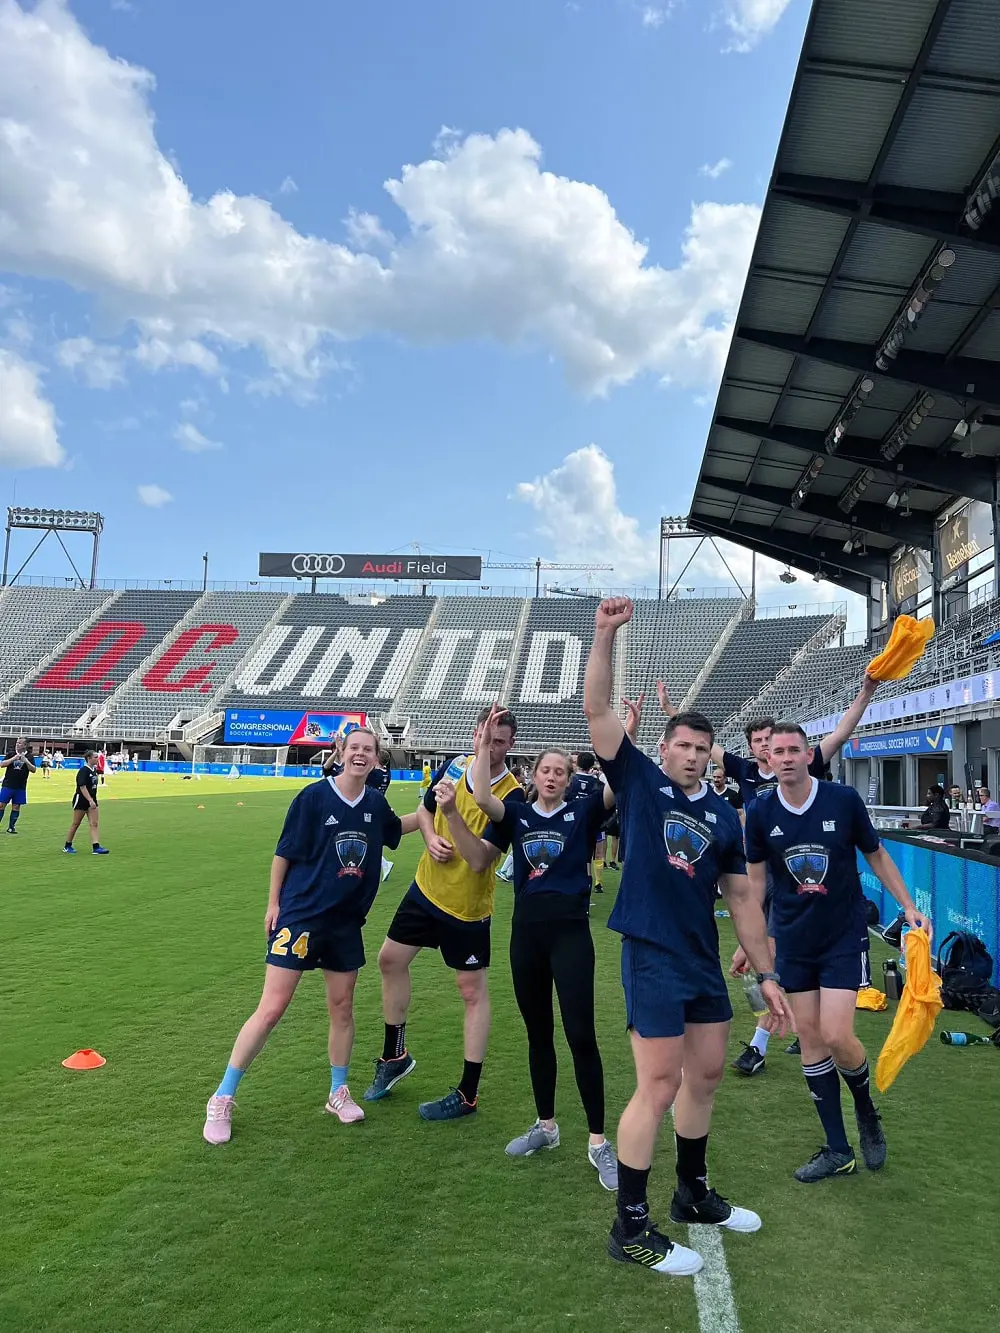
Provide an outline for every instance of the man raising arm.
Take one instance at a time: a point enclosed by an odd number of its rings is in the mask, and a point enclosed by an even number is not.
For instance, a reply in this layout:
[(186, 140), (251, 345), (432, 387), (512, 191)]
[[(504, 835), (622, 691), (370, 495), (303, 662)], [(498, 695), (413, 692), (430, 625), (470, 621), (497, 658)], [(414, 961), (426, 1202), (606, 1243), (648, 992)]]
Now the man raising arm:
[(593, 746), (619, 805), (625, 856), (620, 890), (608, 924), (622, 935), (622, 980), (638, 1086), (620, 1121), (618, 1213), (607, 1246), (613, 1258), (666, 1273), (690, 1274), (701, 1270), (699, 1254), (673, 1243), (650, 1222), (646, 1190), (656, 1138), (664, 1115), (673, 1105), (678, 1183), (670, 1213), (675, 1222), (714, 1223), (736, 1231), (753, 1232), (762, 1225), (756, 1213), (731, 1205), (707, 1185), (706, 1151), (714, 1093), (722, 1077), (731, 1010), (719, 959), (714, 907), (719, 879), (728, 891), (745, 949), (762, 969), (762, 991), (776, 1020), (783, 1026), (789, 1014), (780, 989), (766, 973), (768, 957), (762, 908), (746, 886), (741, 827), (730, 805), (710, 791), (703, 778), (714, 739), (710, 722), (697, 712), (672, 717), (660, 742), (660, 767), (637, 751), (611, 707), (614, 640), (617, 629), (633, 617), (629, 599), (607, 599), (597, 610), (595, 635), (585, 677), (584, 702)]

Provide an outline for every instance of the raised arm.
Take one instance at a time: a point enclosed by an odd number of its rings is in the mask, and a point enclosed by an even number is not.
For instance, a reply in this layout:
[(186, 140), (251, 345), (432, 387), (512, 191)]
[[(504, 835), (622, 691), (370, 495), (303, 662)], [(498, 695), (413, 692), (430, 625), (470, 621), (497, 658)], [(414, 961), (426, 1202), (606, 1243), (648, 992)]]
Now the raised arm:
[(626, 710), (626, 716), (624, 724), (625, 733), (633, 743), (637, 745), (643, 710), (646, 696), (644, 691), (635, 701), (624, 698), (620, 701)]
[(433, 860), (443, 863), (449, 861), (455, 852), (451, 843), (435, 831), (433, 814), (426, 806), (422, 800), (416, 812), (417, 827), (423, 838), (429, 854)]
[(619, 628), (631, 620), (633, 613), (633, 602), (627, 598), (610, 598), (601, 602), (595, 616), (595, 633), (586, 669), (584, 685), (584, 710), (587, 717), (592, 744), (595, 752), (600, 758), (611, 759), (618, 753), (625, 733), (622, 723), (611, 706), (614, 673), (613, 662), (615, 636)]
[(479, 873), (487, 869), (500, 855), (499, 849), (473, 834), (469, 829), (457, 808), (454, 785), (449, 780), (441, 780), (434, 790), (438, 805), (448, 822), (449, 831), (459, 853), (474, 872)]
[(858, 694), (833, 731), (821, 740), (819, 748), (822, 758), (827, 764), (849, 739), (860, 722), (880, 683), (866, 673)]
[(500, 821), (504, 815), (503, 802), (493, 794), (491, 787), (491, 743), (494, 738), (494, 728), (502, 717), (507, 716), (507, 710), (498, 703), (494, 703), (489, 715), (479, 729), (475, 759), (473, 765), (473, 794), (477, 805), (492, 821)]

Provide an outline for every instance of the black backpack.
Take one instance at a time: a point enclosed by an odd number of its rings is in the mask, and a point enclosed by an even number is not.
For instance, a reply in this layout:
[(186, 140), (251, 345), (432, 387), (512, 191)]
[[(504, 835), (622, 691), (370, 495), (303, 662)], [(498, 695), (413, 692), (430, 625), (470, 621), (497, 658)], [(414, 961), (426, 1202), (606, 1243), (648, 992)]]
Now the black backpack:
[(937, 969), (942, 981), (941, 998), (946, 1009), (976, 1012), (987, 1005), (995, 991), (991, 984), (993, 961), (982, 940), (967, 930), (950, 932), (938, 950)]
[(866, 918), (866, 923), (868, 927), (878, 927), (880, 919), (880, 910), (877, 904), (867, 897), (864, 899)]

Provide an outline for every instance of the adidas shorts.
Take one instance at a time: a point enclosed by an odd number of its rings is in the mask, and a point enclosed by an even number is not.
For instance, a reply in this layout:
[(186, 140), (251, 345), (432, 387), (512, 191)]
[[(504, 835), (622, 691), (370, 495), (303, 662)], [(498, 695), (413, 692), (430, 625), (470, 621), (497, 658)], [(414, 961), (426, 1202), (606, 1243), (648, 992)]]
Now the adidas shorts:
[(673, 968), (663, 950), (651, 943), (625, 936), (622, 942), (621, 975), (625, 995), (627, 1028), (646, 1038), (682, 1037), (688, 1024), (726, 1023), (732, 1019), (733, 1013), (725, 982), (720, 969), (716, 986), (707, 977), (705, 993), (695, 996), (679, 996), (672, 978)]
[(776, 961), (776, 969), (781, 979), (782, 987), (788, 994), (826, 989), (857, 991), (871, 984), (870, 958), (867, 946), (859, 947), (855, 933), (816, 958), (805, 958), (783, 955), (779, 943)]
[(442, 912), (429, 902), (414, 882), (400, 904), (387, 931), (387, 937), (395, 942), (412, 947), (438, 949), (446, 966), (456, 971), (471, 971), (487, 969), (490, 964), (491, 934), (491, 918), (470, 922), (461, 921)]
[(268, 940), (265, 960), (268, 964), (296, 971), (323, 970), (333, 972), (354, 972), (365, 966), (366, 961), (362, 932), (362, 921), (332, 911), (307, 919), (287, 919), (280, 917)]

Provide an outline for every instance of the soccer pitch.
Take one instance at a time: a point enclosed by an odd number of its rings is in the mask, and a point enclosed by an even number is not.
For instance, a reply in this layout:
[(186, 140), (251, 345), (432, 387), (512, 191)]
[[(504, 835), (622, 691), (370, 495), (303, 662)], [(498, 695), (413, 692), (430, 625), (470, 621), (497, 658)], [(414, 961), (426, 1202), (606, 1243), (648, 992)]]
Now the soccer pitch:
[[(604, 1249), (615, 1206), (586, 1160), (586, 1126), (560, 1035), (559, 1150), (517, 1163), (504, 1158), (504, 1144), (533, 1120), (524, 1031), (513, 1000), (507, 961), (511, 889), (498, 883), (492, 973), (493, 1027), (477, 1115), (452, 1125), (420, 1122), (416, 1103), (445, 1093), (461, 1076), (461, 1006), (452, 977), (433, 953), (417, 959), (407, 1037), (418, 1069), (360, 1125), (344, 1127), (322, 1110), (330, 1085), (321, 979), (306, 976), (287, 1015), (240, 1088), (231, 1144), (212, 1149), (200, 1137), (206, 1101), (220, 1080), (237, 1028), (256, 1005), (262, 980), (268, 865), (285, 810), (298, 785), (290, 781), (113, 777), (101, 793), (101, 835), (112, 856), (92, 858), (84, 825), (75, 858), (61, 855), (73, 775), (32, 778), (18, 837), (0, 836), (0, 880), (7, 939), (0, 994), (1, 1329), (6, 1333), (227, 1333), (409, 1330), (670, 1330), (674, 1333), (838, 1333), (889, 1325), (897, 1333), (1000, 1328), (994, 1232), (1000, 1179), (1000, 1053), (990, 1047), (946, 1048), (934, 1038), (881, 1101), (890, 1155), (884, 1172), (802, 1187), (790, 1175), (821, 1142), (797, 1061), (773, 1043), (765, 1075), (745, 1081), (729, 1070), (718, 1095), (709, 1155), (713, 1184), (764, 1217), (760, 1233), (722, 1237), (739, 1323), (726, 1322), (691, 1283), (613, 1264)], [(598, 956), (598, 1026), (606, 1072), (609, 1136), (634, 1084), (618, 972), (618, 939), (604, 928), (618, 878), (610, 873), (591, 911)], [(351, 1089), (360, 1099), (383, 1035), (376, 953), (423, 844), (405, 838), (365, 928), (369, 964), (359, 977)], [(674, 1156), (667, 1122), (650, 1182), (652, 1217), (668, 1223)], [(858, 1015), (858, 1028), (874, 1062), (892, 1013)], [(96, 1072), (70, 1073), (59, 1062), (80, 1047), (96, 1047), (109, 1063)], [(739, 986), (734, 983), (733, 1056), (753, 1025)], [(416, 787), (393, 786), (389, 793), (399, 810), (414, 808)], [(971, 1015), (945, 1015), (937, 1027), (983, 1028)], [(728, 921), (722, 922), (725, 957), (734, 945)]]

